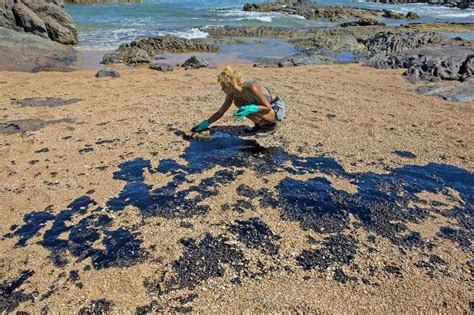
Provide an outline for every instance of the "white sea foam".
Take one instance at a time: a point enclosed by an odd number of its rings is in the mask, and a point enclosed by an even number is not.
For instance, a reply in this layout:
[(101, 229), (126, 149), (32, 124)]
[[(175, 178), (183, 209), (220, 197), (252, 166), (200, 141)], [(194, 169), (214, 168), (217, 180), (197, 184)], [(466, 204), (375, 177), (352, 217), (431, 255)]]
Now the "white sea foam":
[(191, 28), (191, 29), (183, 31), (163, 31), (158, 33), (157, 35), (163, 36), (164, 35), (172, 35), (183, 38), (188, 39), (207, 38), (209, 35), (209, 33), (201, 31), (200, 29), (195, 28)]
[(474, 19), (474, 11), (472, 12), (463, 12), (451, 13), (440, 15), (438, 16), (447, 17), (457, 17), (464, 18), (473, 17)]
[(265, 12), (245, 11), (237, 9), (231, 9), (223, 11), (219, 11), (216, 13), (220, 16), (223, 16), (231, 19), (239, 21), (244, 20), (256, 20), (268, 23), (272, 22), (274, 18), (287, 18), (306, 19), (302, 16), (285, 14), (277, 12)]
[(133, 29), (118, 29), (108, 32), (101, 32), (83, 33), (80, 37), (80, 44), (77, 48), (80, 50), (112, 50), (117, 48), (120, 44), (127, 43), (140, 38), (158, 36), (173, 35), (179, 37), (188, 39), (205, 38), (209, 36), (209, 33), (204, 32), (196, 28), (192, 28), (188, 30), (174, 31), (148, 31)]

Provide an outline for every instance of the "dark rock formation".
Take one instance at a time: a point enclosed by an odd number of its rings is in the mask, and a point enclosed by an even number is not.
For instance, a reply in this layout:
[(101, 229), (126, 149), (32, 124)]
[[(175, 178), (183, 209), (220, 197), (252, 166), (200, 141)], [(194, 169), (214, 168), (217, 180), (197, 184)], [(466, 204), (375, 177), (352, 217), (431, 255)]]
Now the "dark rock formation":
[(71, 66), (76, 59), (76, 52), (71, 46), (63, 45), (36, 35), (15, 31), (0, 27), (0, 71), (25, 71), (29, 72), (48, 71), (68, 71), (72, 69)]
[(62, 0), (0, 0), (0, 70), (21, 71), (37, 71), (48, 70), (61, 71), (70, 70), (70, 65), (75, 59), (75, 50), (65, 45), (73, 45), (78, 43), (77, 32), (71, 18), (64, 10)]
[(381, 32), (364, 40), (364, 45), (368, 48), (369, 52), (368, 55), (372, 58), (377, 58), (382, 59), (386, 57), (395, 55), (403, 51), (414, 49), (433, 43), (441, 42), (441, 37), (434, 33), (422, 33), (415, 31), (411, 32), (401, 33), (398, 34), (390, 32)]
[(307, 19), (326, 19), (331, 21), (335, 21), (343, 19), (373, 18), (377, 16), (377, 12), (359, 9), (338, 7), (326, 6), (304, 1), (285, 1), (278, 3), (271, 2), (253, 3), (246, 3), (243, 8), (244, 11), (271, 12), (279, 12), (294, 15), (299, 15), (304, 17)]
[(395, 19), (403, 19), (404, 17), (405, 16), (401, 13), (396, 12), (391, 10), (383, 10), (383, 12), (382, 16), (386, 18)]
[(208, 67), (208, 62), (204, 58), (200, 58), (195, 56), (192, 56), (183, 63), (182, 66), (183, 67), (187, 70), (188, 69), (196, 69), (206, 67)]
[(96, 75), (97, 78), (111, 77), (112, 78), (119, 78), (120, 76), (119, 72), (113, 69), (112, 69), (106, 68), (108, 69), (102, 69), (97, 72)]
[(226, 26), (224, 27), (209, 27), (201, 28), (201, 30), (206, 32), (213, 36), (227, 36), (250, 37), (274, 37), (285, 38), (304, 35), (306, 32), (303, 30), (299, 30), (291, 28), (276, 27), (262, 26)]
[(407, 19), (418, 19), (421, 17), (415, 12), (411, 11), (407, 13), (405, 17)]
[(380, 33), (363, 41), (369, 51), (365, 64), (378, 68), (406, 68), (405, 76), (412, 82), (421, 81), (456, 80), (464, 80), (471, 76), (473, 72), (474, 66), (473, 42), (460, 39), (448, 39), (434, 33), (421, 33), (417, 31), (397, 34), (389, 33)]
[(78, 43), (77, 32), (70, 16), (64, 10), (63, 5), (61, 0), (50, 1), (38, 0), (20, 0), (16, 1), (10, 0), (0, 2), (0, 27), (34, 34), (64, 44), (72, 45)]
[(127, 44), (123, 44), (114, 52), (105, 54), (103, 57), (102, 63), (106, 64), (117, 63), (135, 64), (140, 63), (148, 63), (151, 61), (151, 57), (157, 54), (169, 52), (174, 53), (197, 52), (216, 52), (220, 48), (211, 41), (204, 39), (194, 39), (190, 40), (169, 35), (156, 37), (139, 39)]
[(355, 21), (342, 23), (340, 26), (340, 27), (359, 26), (375, 26), (373, 25), (385, 26), (385, 23), (379, 22), (378, 20), (370, 18), (363, 18)]
[(471, 79), (464, 82), (458, 84), (450, 85), (444, 85), (440, 84), (424, 86), (417, 89), (417, 93), (425, 95), (437, 96), (449, 101), (460, 102), (460, 103), (474, 101), (474, 80)]
[[(414, 31), (400, 34), (386, 33), (380, 33), (365, 40), (364, 42), (369, 51), (363, 62), (367, 65), (379, 68), (403, 68), (408, 69), (404, 74), (410, 82), (452, 80), (465, 81), (472, 77), (474, 70), (474, 42), (457, 38), (452, 39), (443, 37), (434, 33), (422, 33)], [(474, 95), (474, 90), (471, 83), (452, 88), (431, 89), (423, 90), (426, 94), (438, 95), (446, 99), (460, 101), (470, 100)], [(459, 92), (459, 96), (454, 95)]]
[(444, 5), (452, 7), (456, 7), (461, 9), (472, 8), (474, 5), (472, 1), (473, 0), (369, 0), (370, 2), (383, 3), (395, 4), (412, 3), (426, 3), (436, 5)]
[(260, 67), (288, 67), (310, 65), (314, 65), (331, 64), (336, 63), (336, 58), (333, 52), (327, 49), (317, 49), (313, 50), (307, 50), (297, 54), (287, 57), (279, 59), (273, 59), (269, 58), (265, 59), (259, 59), (253, 66)]

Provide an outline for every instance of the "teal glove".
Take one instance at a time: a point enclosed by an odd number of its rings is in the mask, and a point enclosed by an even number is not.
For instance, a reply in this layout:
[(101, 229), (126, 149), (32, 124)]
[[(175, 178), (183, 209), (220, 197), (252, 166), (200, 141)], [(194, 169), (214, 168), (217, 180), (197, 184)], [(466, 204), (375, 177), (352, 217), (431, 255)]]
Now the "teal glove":
[(208, 120), (205, 120), (200, 123), (192, 128), (191, 131), (194, 132), (201, 132), (207, 128), (208, 128), (210, 124), (209, 124)]
[(240, 121), (246, 116), (252, 114), (259, 112), (257, 111), (259, 110), (257, 105), (252, 104), (250, 105), (246, 105), (241, 107), (237, 110), (233, 112), (233, 116), (236, 121)]

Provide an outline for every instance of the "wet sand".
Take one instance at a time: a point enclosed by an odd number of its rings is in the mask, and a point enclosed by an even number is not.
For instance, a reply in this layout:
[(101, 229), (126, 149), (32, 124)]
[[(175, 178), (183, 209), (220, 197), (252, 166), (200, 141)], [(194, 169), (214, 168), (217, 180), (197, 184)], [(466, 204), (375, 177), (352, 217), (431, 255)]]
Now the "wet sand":
[(316, 311), (327, 312), (436, 312), (465, 313), (473, 310), (472, 216), (474, 156), (474, 103), (458, 104), (414, 93), (417, 86), (404, 81), (401, 70), (379, 70), (358, 65), (340, 65), (269, 69), (237, 65), (246, 78), (263, 80), (286, 101), (287, 117), (273, 136), (259, 139), (243, 138), (242, 125), (233, 121), (230, 112), (208, 132), (192, 137), (188, 129), (218, 108), (224, 97), (215, 79), (219, 69), (181, 70), (163, 74), (143, 67), (131, 68), (116, 66), (122, 78), (95, 79), (95, 71), (24, 73), (0, 72), (1, 149), (0, 232), (1, 239), (0, 306), (2, 311), (67, 313), (88, 310), (111, 312), (235, 312)]

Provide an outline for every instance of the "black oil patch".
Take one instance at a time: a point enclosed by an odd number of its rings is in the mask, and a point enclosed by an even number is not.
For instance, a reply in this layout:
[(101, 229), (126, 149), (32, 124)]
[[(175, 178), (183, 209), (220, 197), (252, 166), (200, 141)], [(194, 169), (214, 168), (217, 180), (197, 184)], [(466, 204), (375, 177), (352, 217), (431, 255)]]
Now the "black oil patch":
[[(222, 170), (216, 171), (212, 177), (202, 179), (198, 184), (182, 190), (179, 190), (181, 184), (186, 182), (186, 173), (178, 172), (174, 173), (173, 179), (165, 186), (152, 190), (152, 187), (144, 182), (144, 170), (147, 169), (149, 173), (155, 173), (149, 162), (139, 158), (132, 161), (126, 162), (120, 165), (120, 170), (114, 173), (114, 178), (125, 181), (126, 185), (120, 193), (118, 197), (110, 199), (107, 204), (108, 208), (114, 211), (121, 211), (128, 205), (132, 205), (140, 210), (144, 216), (157, 216), (167, 218), (188, 218), (193, 216), (206, 214), (211, 209), (206, 205), (200, 204), (209, 197), (216, 196), (219, 192), (220, 186), (233, 182), (244, 171), (236, 170)], [(158, 168), (158, 172), (166, 172), (168, 168), (161, 164)]]
[[(96, 270), (111, 267), (129, 267), (144, 258), (145, 254), (141, 248), (141, 241), (139, 234), (122, 228), (115, 230), (110, 230), (112, 218), (106, 214), (94, 214), (86, 215), (90, 207), (97, 204), (88, 196), (82, 196), (73, 201), (67, 208), (54, 215), (45, 211), (26, 214), (24, 218), (25, 225), (16, 228), (13, 232), (6, 235), (8, 237), (19, 237), (16, 246), (26, 246), (28, 240), (35, 236), (48, 222), (52, 222), (51, 228), (45, 231), (39, 244), (50, 251), (50, 258), (53, 264), (58, 267), (64, 267), (68, 262), (68, 255), (72, 255), (78, 262), (90, 257)], [(94, 243), (102, 239), (102, 249), (93, 248)], [(72, 225), (71, 220), (77, 216), (83, 216), (78, 223)], [(60, 236), (68, 234), (67, 240)]]
[(220, 277), (224, 276), (224, 270), (223, 263), (234, 269), (237, 273), (243, 270), (246, 262), (243, 253), (233, 246), (226, 243), (228, 239), (222, 236), (215, 237), (210, 234), (206, 234), (198, 244), (195, 239), (187, 239), (180, 241), (184, 248), (182, 256), (178, 260), (173, 263), (173, 269), (176, 274), (167, 284), (168, 291), (185, 288), (192, 289), (211, 278)]
[(406, 166), (394, 170), (388, 174), (363, 173), (355, 174), (345, 174), (338, 172), (340, 176), (357, 185), (357, 192), (353, 194), (333, 188), (329, 181), (324, 178), (317, 177), (306, 180), (299, 180), (288, 177), (279, 183), (276, 187), (279, 204), (282, 209), (282, 218), (299, 222), (303, 229), (311, 229), (320, 233), (339, 233), (348, 228), (348, 215), (352, 214), (358, 221), (356, 227), (360, 226), (371, 232), (388, 239), (395, 244), (410, 247), (421, 247), (425, 244), (420, 234), (409, 231), (406, 222), (419, 223), (427, 218), (430, 210), (416, 206), (418, 199), (415, 194), (425, 191), (436, 193), (444, 193), (448, 187), (459, 192), (464, 202), (464, 207), (441, 213), (458, 221), (459, 229), (447, 228), (441, 228), (440, 235), (457, 243), (464, 248), (468, 248), (472, 242), (474, 222), (474, 213), (472, 205), (474, 198), (474, 175), (466, 170), (448, 165), (431, 163), (425, 166)]
[(279, 244), (278, 244), (280, 237), (274, 234), (266, 224), (258, 218), (251, 218), (245, 221), (238, 220), (232, 225), (227, 228), (232, 233), (237, 235), (240, 242), (244, 243), (248, 248), (255, 248), (259, 250), (263, 253), (269, 255), (277, 255), (279, 251)]
[(49, 97), (43, 98), (37, 97), (33, 97), (31, 98), (27, 98), (20, 100), (15, 101), (14, 104), (15, 104), (21, 107), (53, 107), (64, 106), (74, 104), (82, 100), (77, 98), (67, 99)]
[(320, 271), (326, 271), (328, 267), (333, 265), (338, 266), (347, 265), (353, 261), (357, 253), (357, 240), (350, 235), (338, 234), (337, 235), (331, 236), (323, 242), (320, 248), (313, 250), (304, 250), (296, 259), (297, 264), (305, 270), (316, 269)]
[(113, 303), (104, 298), (100, 299), (91, 301), (89, 305), (79, 310), (78, 315), (95, 315), (108, 314), (111, 310), (112, 305), (113, 307)]
[(395, 266), (391, 265), (388, 265), (383, 268), (387, 273), (395, 275), (397, 277), (401, 277), (403, 276), (402, 272), (402, 268), (400, 267)]
[(440, 275), (446, 277), (446, 276), (450, 276), (448, 272), (447, 271), (447, 262), (440, 257), (432, 254), (427, 258), (429, 259), (420, 260), (416, 263), (415, 264), (416, 267), (425, 270), (427, 275), (431, 277), (435, 277), (436, 275)]
[(29, 293), (24, 293), (24, 290), (19, 288), (35, 273), (30, 270), (26, 270), (21, 272), (17, 278), (7, 281), (3, 282), (0, 286), (0, 313), (8, 313), (12, 312), (22, 303), (28, 301), (34, 302), (33, 294)]
[(416, 158), (416, 155), (411, 152), (407, 151), (401, 151), (397, 150), (392, 152), (393, 153), (398, 156), (401, 157), (405, 158), (412, 159)]

